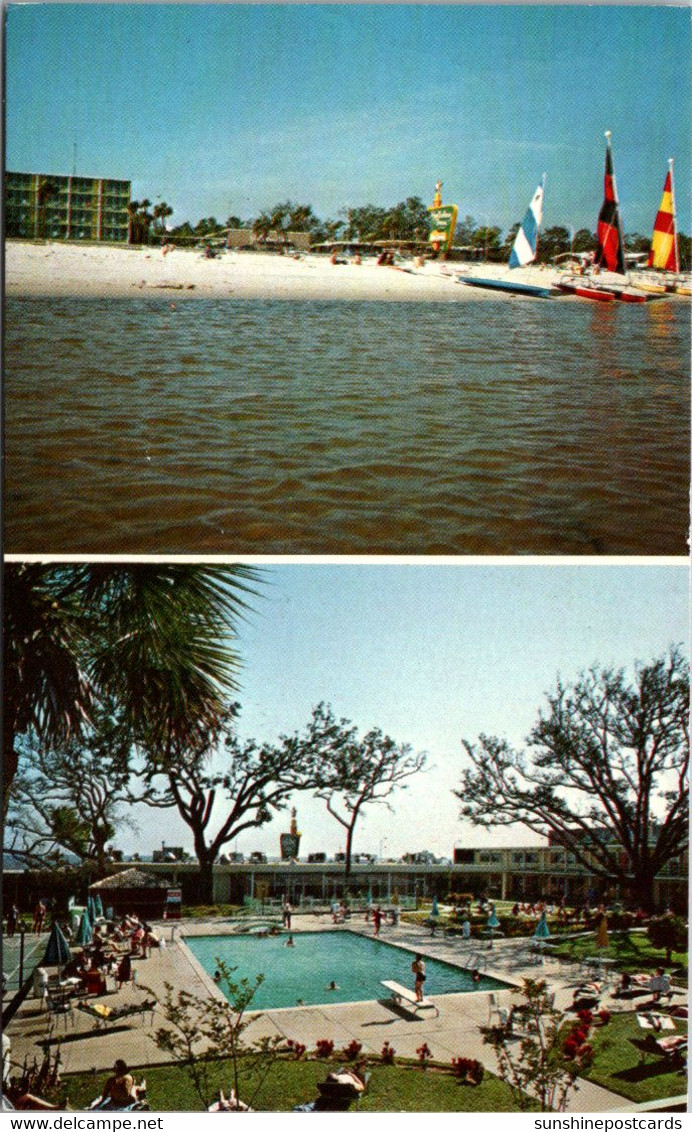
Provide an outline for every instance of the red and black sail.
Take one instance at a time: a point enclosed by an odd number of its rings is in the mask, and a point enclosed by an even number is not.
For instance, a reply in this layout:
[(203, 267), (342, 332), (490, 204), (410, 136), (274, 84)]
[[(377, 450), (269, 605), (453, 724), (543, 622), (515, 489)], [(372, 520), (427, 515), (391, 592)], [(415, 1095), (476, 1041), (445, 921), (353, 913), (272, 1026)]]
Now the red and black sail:
[(624, 244), (610, 142), (610, 135), (606, 134), (607, 141), (604, 186), (604, 200), (599, 214), (597, 231), (598, 247), (595, 264), (617, 273), (626, 274)]

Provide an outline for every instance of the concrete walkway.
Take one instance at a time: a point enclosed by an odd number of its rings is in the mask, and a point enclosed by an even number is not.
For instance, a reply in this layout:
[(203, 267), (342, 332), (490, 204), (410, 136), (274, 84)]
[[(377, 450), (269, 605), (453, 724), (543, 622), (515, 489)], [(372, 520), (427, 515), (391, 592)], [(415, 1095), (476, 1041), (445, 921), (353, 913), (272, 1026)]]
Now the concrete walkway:
[[(244, 1037), (251, 1042), (267, 1035), (293, 1039), (311, 1049), (319, 1038), (332, 1039), (338, 1049), (357, 1039), (365, 1053), (377, 1055), (386, 1040), (395, 1048), (397, 1056), (415, 1058), (417, 1048), (426, 1041), (436, 1060), (449, 1061), (456, 1055), (477, 1058), (493, 1073), (498, 1069), (493, 1050), (484, 1044), (479, 1027), (488, 1022), (489, 999), (486, 991), (431, 996), (439, 1010), (438, 1017), (427, 1011), (415, 1014), (385, 1000), (264, 1010), (253, 1017)], [(156, 1045), (154, 1035), (164, 1016), (158, 1010), (152, 1023), (137, 1016), (107, 1028), (98, 1028), (92, 1018), (74, 1007), (69, 1017), (50, 1018), (39, 1000), (29, 996), (8, 1028), (14, 1066), (41, 1058), (43, 1045), (49, 1041), (51, 1050), (59, 1040), (63, 1073), (91, 1071), (100, 1079), (119, 1056), (135, 1067), (170, 1060)], [(383, 941), (470, 969), (475, 968), (517, 987), (523, 975), (546, 979), (555, 991), (557, 1008), (568, 1009), (578, 977), (577, 968), (548, 957), (541, 966), (529, 952), (526, 940), (497, 940), (490, 951), (486, 945), (470, 944), (455, 937), (431, 936), (426, 928), (404, 924), (382, 930)], [(247, 922), (190, 920), (174, 926), (169, 923), (156, 925), (155, 932), (166, 940), (166, 948), (154, 950), (150, 958), (133, 962), (137, 984), (92, 1000), (111, 1006), (166, 997), (166, 985), (204, 997), (224, 997), (211, 978), (205, 973), (184, 942), (186, 936), (228, 934), (247, 927)], [(638, 1106), (583, 1079), (566, 1106), (569, 1112), (632, 1112)], [(349, 930), (372, 936), (372, 926), (359, 917), (336, 929), (329, 915), (294, 915), (292, 929), (296, 936), (302, 931)], [(499, 1003), (510, 1005), (513, 999), (512, 989), (498, 991)], [(623, 1009), (616, 999), (611, 1009)]]

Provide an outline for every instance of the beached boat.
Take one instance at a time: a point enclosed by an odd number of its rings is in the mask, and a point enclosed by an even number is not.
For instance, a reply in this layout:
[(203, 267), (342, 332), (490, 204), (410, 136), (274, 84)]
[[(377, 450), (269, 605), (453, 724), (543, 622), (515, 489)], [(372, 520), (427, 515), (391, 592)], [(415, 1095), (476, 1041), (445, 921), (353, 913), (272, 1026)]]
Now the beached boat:
[(668, 162), (669, 167), (666, 176), (660, 205), (655, 219), (650, 250), (645, 268), (651, 273), (633, 281), (636, 287), (651, 294), (666, 294), (675, 293), (683, 295), (692, 295), (692, 289), (689, 278), (680, 277), (680, 264), (676, 218), (673, 167), (673, 157)]
[[(538, 240), (542, 219), (545, 179), (545, 173), (535, 192), (517, 233), (509, 259), (509, 270), (527, 266), (536, 259)], [(457, 282), (470, 286), (489, 289), (535, 297), (548, 298), (559, 295), (558, 289), (549, 284), (537, 284), (513, 279), (508, 275), (494, 278), (457, 274)]]
[(616, 297), (615, 292), (604, 287), (599, 287), (592, 285), (587, 281), (576, 278), (561, 280), (558, 284), (559, 289), (567, 293), (573, 294), (579, 297), (602, 302), (609, 302), (614, 301)]
[(551, 286), (542, 286), (510, 280), (505, 278), (492, 278), (458, 275), (457, 282), (470, 286), (538, 297), (549, 298), (559, 294), (558, 290)]
[[(631, 285), (627, 273), (624, 238), (610, 143), (611, 133), (607, 130), (604, 184), (604, 199), (598, 216), (597, 237), (598, 243), (592, 266), (592, 274), (569, 277), (558, 284), (566, 292), (594, 301), (603, 302), (619, 301), (629, 303), (647, 302), (648, 295), (636, 291)], [(623, 282), (611, 277), (622, 276)], [(601, 272), (607, 272), (606, 277), (601, 277)]]

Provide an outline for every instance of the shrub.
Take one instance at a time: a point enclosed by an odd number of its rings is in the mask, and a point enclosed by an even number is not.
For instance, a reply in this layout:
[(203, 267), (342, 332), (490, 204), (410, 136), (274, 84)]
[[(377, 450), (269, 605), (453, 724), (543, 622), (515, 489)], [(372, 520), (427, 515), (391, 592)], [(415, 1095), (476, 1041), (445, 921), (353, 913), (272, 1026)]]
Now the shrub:
[(602, 1025), (606, 1025), (610, 1021), (611, 1017), (611, 1013), (607, 1008), (602, 1008), (598, 1013), (598, 1017)]
[(362, 1044), (354, 1039), (344, 1049), (344, 1055), (347, 1061), (353, 1061), (357, 1059), (362, 1049)]
[(452, 1058), (452, 1067), (454, 1075), (458, 1077), (466, 1083), (473, 1084), (480, 1084), (484, 1075), (484, 1068), (481, 1062), (476, 1059), (462, 1057)]
[(592, 1045), (585, 1043), (577, 1050), (577, 1059), (582, 1067), (587, 1067), (591, 1065), (593, 1061), (594, 1054)]
[(396, 1050), (392, 1047), (391, 1047), (388, 1041), (385, 1041), (380, 1054), (381, 1061), (385, 1064), (393, 1064)]
[(316, 1046), (316, 1050), (317, 1056), (321, 1059), (328, 1059), (333, 1055), (334, 1047), (334, 1040), (322, 1039), (317, 1041)]
[(303, 1043), (296, 1042), (292, 1039), (288, 1039), (286, 1045), (289, 1052), (294, 1059), (298, 1060), (306, 1053), (306, 1047)]
[(687, 923), (683, 918), (669, 913), (663, 916), (652, 919), (648, 926), (647, 932), (649, 940), (654, 948), (666, 951), (666, 961), (670, 964), (673, 950), (682, 951), (687, 947)]
[(593, 1012), (589, 1009), (583, 1009), (578, 1012), (578, 1016), (580, 1023), (584, 1024), (588, 1028), (593, 1022)]

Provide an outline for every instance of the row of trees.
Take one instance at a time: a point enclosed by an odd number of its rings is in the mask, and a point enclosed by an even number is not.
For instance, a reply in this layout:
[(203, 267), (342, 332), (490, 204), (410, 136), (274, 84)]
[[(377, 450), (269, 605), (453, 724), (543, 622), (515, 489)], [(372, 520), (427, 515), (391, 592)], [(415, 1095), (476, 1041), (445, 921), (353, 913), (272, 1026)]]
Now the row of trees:
[[(427, 205), (416, 195), (388, 208), (370, 205), (342, 209), (336, 219), (320, 220), (310, 205), (284, 201), (246, 221), (232, 214), (222, 223), (212, 216), (202, 218), (193, 227), (188, 221), (167, 230), (164, 221), (173, 211), (164, 201), (152, 209), (150, 201), (132, 202), (130, 207), (132, 242), (141, 243), (158, 240), (166, 233), (172, 239), (189, 240), (219, 237), (228, 228), (245, 228), (261, 243), (272, 237), (286, 240), (288, 232), (308, 232), (313, 244), (338, 239), (369, 242), (387, 239), (406, 241), (426, 241), (430, 227), (430, 216)], [(518, 221), (504, 233), (500, 226), (478, 223), (470, 214), (456, 225), (454, 245), (468, 248), (490, 260), (501, 261), (507, 259), (520, 225)], [(550, 262), (555, 256), (571, 252), (591, 252), (597, 248), (596, 234), (584, 228), (574, 231), (564, 226), (555, 226), (542, 230), (538, 251), (538, 262)], [(625, 236), (626, 249), (633, 253), (649, 252), (651, 237), (631, 232)], [(679, 251), (683, 266), (688, 266), (692, 258), (692, 239), (679, 233)]]
[[(246, 830), (267, 824), (295, 791), (312, 791), (345, 831), (348, 875), (356, 826), (369, 804), (388, 804), (393, 791), (424, 770), (426, 757), (373, 728), (364, 735), (322, 703), (303, 729), (272, 742), (240, 741), (234, 694), (239, 660), (233, 646), (237, 623), (262, 581), (253, 568), (165, 564), (7, 564), (4, 631), (6, 847), (34, 865), (59, 864), (69, 854), (105, 872), (108, 846), (134, 802), (176, 809), (191, 831), (204, 899), (211, 899), (212, 866), (225, 846)], [(688, 838), (689, 670), (679, 649), (636, 668), (633, 680), (618, 670), (592, 668), (571, 686), (559, 681), (521, 751), (490, 735), (465, 745), (467, 761), (458, 795), (464, 816), (480, 827), (521, 824), (574, 854), (587, 871), (651, 907), (654, 877), (686, 847)]]

